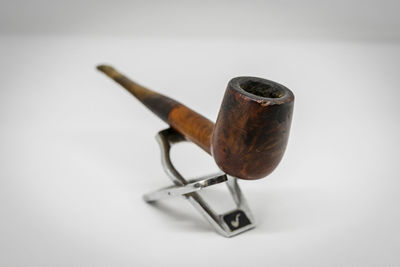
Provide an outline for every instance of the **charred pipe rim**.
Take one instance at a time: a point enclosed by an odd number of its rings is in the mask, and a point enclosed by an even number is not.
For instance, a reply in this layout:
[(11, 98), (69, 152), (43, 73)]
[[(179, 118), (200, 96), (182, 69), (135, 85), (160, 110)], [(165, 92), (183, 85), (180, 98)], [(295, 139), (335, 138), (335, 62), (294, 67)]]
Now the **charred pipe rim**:
[(231, 88), (247, 98), (262, 104), (272, 105), (288, 103), (294, 101), (294, 94), (286, 87), (278, 83), (269, 80), (256, 77), (243, 76), (231, 79), (228, 85)]

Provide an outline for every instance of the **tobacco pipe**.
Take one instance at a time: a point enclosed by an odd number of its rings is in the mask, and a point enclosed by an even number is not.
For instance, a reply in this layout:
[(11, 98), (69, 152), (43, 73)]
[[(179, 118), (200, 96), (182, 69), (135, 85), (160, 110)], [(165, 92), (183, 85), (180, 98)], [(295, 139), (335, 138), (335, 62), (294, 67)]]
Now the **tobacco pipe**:
[(146, 88), (134, 82), (110, 66), (100, 65), (98, 69), (121, 85), (159, 117), (187, 139), (196, 144), (213, 157), (221, 170), (230, 175), (240, 179), (251, 180), (262, 178), (270, 174), (279, 163), (286, 149), (291, 124), (294, 102), (294, 95), (289, 89), (280, 84), (269, 80), (253, 77), (237, 77), (229, 81), (216, 123), (214, 123), (186, 106), (168, 97)]

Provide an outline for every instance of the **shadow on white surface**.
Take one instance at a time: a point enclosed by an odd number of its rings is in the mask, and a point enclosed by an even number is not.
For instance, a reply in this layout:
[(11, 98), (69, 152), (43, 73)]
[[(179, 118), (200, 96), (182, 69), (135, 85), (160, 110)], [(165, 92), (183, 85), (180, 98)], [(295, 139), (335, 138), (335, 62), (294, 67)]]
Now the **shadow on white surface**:
[(196, 216), (196, 212), (193, 207), (193, 210), (185, 209), (180, 209), (180, 207), (168, 205), (172, 203), (165, 203), (168, 201), (159, 201), (154, 203), (148, 204), (149, 208), (151, 208), (156, 212), (160, 214), (162, 218), (170, 228), (170, 230), (178, 232), (188, 232), (186, 233), (195, 232), (209, 232), (213, 230), (204, 219), (200, 216)]

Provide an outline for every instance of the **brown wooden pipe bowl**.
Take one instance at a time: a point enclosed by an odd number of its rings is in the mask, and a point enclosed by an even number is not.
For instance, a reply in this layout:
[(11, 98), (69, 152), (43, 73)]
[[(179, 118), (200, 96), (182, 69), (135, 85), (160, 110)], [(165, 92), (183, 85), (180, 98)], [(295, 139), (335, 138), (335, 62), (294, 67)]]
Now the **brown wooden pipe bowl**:
[(225, 172), (235, 177), (248, 180), (263, 178), (271, 173), (279, 163), (285, 151), (288, 140), (292, 117), (294, 100), (294, 95), (289, 89), (275, 82), (263, 79), (252, 77), (239, 77), (231, 80), (228, 85), (226, 91), (212, 136), (212, 154), (218, 166)]

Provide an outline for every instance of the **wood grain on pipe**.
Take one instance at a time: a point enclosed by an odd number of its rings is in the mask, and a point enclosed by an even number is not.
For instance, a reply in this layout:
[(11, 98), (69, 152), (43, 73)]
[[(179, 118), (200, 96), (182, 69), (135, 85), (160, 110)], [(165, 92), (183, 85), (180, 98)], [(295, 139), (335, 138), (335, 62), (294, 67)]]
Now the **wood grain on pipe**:
[(219, 168), (228, 174), (241, 179), (252, 180), (265, 177), (273, 171), (279, 163), (285, 151), (288, 139), (293, 111), (294, 95), (289, 89), (275, 82), (255, 77), (240, 77), (232, 79), (228, 84), (216, 124), (184, 105), (172, 99), (144, 87), (130, 80), (110, 66), (101, 65), (97, 68), (120, 84), (153, 112), (178, 132), (213, 156)]
[(111, 67), (105, 65), (101, 65), (97, 68), (121, 85), (133, 95), (154, 113), (173, 128), (184, 136), (189, 140), (196, 144), (210, 155), (211, 153), (211, 137), (214, 125), (214, 123), (186, 106), (168, 97), (146, 88), (132, 81)]

